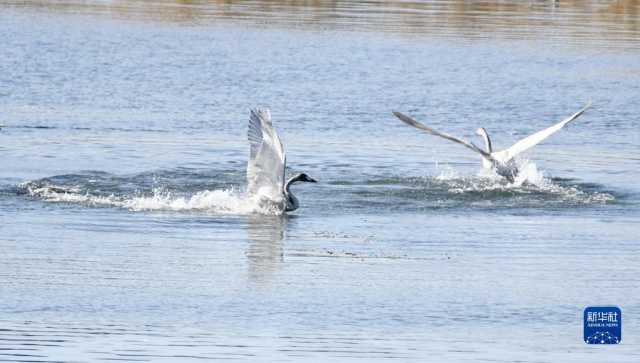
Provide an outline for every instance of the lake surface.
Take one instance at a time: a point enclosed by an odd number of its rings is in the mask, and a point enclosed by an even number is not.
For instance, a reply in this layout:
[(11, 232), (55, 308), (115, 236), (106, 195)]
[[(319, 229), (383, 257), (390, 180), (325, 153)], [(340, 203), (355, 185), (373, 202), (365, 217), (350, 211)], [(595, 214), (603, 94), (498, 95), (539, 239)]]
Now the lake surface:
[[(495, 3), (439, 2), (432, 4), (405, 2), (189, 2), (86, 1), (81, 2), (7, 1), (0, 5), (0, 282), (0, 361), (200, 361), (206, 359), (270, 361), (630, 362), (640, 360), (640, 249), (639, 245), (640, 199), (640, 10), (636, 1)], [(287, 216), (269, 215), (244, 197), (249, 108), (270, 106), (274, 122), (287, 151), (288, 173), (305, 172), (320, 182), (293, 187), (303, 207)], [(482, 171), (478, 157), (461, 146), (414, 130), (396, 120), (390, 111), (402, 111), (439, 130), (481, 143), (474, 130), (485, 126), (498, 149), (565, 118), (590, 101), (594, 104), (583, 116), (520, 159), (523, 175), (514, 186)], [(589, 305), (620, 305), (623, 315), (622, 344), (615, 346), (587, 346), (582, 340), (582, 312)]]

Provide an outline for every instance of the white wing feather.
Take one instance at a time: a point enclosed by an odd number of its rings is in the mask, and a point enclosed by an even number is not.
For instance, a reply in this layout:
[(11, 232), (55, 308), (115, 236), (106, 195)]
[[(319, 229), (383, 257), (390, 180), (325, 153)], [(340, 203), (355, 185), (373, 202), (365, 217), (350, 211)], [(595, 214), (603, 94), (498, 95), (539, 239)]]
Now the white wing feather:
[(250, 145), (250, 154), (247, 169), (248, 195), (260, 195), (275, 201), (279, 201), (283, 198), (284, 182), (284, 178), (286, 159), (284, 150), (281, 142), (272, 124), (270, 112), (268, 109), (255, 109), (251, 111), (248, 132), (248, 138)]
[(490, 162), (494, 161), (492, 155), (481, 149), (472, 143), (466, 141), (445, 133), (437, 131), (425, 125), (406, 115), (396, 111), (392, 113), (399, 119), (405, 123), (409, 125), (422, 130), (430, 134), (441, 137), (448, 140), (461, 144), (469, 149), (478, 153)]
[(580, 116), (591, 106), (590, 100), (587, 105), (579, 111), (569, 117), (554, 125), (531, 135), (517, 142), (507, 149), (498, 152), (492, 153), (494, 157), (502, 162), (506, 162), (523, 152), (531, 148), (561, 129), (567, 124)]

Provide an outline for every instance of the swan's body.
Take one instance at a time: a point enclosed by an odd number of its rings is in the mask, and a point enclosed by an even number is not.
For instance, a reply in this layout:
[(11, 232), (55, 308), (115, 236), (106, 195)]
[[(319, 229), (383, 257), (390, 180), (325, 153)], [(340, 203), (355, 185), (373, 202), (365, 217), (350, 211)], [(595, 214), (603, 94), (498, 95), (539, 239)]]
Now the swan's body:
[(297, 182), (316, 182), (305, 174), (299, 174), (285, 181), (286, 156), (281, 142), (272, 124), (269, 109), (253, 109), (251, 113), (248, 131), (248, 138), (250, 145), (250, 154), (247, 169), (247, 180), (248, 184), (247, 191), (250, 196), (258, 196), (262, 199), (274, 204), (282, 211), (293, 211), (299, 207), (298, 199), (291, 193), (290, 186)]
[(536, 145), (584, 113), (590, 106), (589, 102), (584, 108), (569, 117), (554, 125), (531, 135), (517, 142), (510, 147), (506, 149), (494, 152), (491, 141), (488, 134), (484, 128), (480, 128), (475, 132), (484, 138), (486, 151), (480, 148), (474, 144), (450, 135), (435, 130), (399, 112), (394, 112), (394, 115), (407, 124), (432, 134), (460, 144), (478, 153), (482, 156), (482, 161), (483, 167), (492, 169), (498, 174), (513, 182), (519, 171), (515, 159), (516, 156)]

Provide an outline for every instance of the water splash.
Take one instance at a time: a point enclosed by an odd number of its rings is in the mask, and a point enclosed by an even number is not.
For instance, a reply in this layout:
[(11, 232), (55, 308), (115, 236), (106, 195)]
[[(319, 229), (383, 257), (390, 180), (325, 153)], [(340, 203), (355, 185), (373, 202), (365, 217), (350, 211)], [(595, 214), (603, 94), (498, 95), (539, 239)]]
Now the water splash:
[(111, 206), (136, 211), (201, 211), (218, 214), (256, 214), (277, 215), (282, 214), (282, 210), (276, 202), (272, 203), (259, 196), (249, 197), (244, 193), (233, 188), (214, 190), (205, 190), (186, 196), (177, 195), (163, 188), (154, 188), (150, 195), (139, 194), (137, 195), (121, 196), (113, 194), (107, 195), (97, 195), (84, 191), (78, 186), (67, 187), (55, 185), (40, 181), (24, 182), (18, 187), (30, 196), (36, 197), (48, 202), (75, 203), (91, 206)]
[(608, 203), (615, 200), (614, 196), (606, 192), (597, 191), (589, 192), (580, 189), (578, 185), (565, 185), (559, 184), (549, 177), (532, 162), (523, 158), (517, 160), (519, 172), (514, 182), (510, 183), (490, 169), (483, 169), (474, 177), (467, 177), (461, 176), (453, 169), (445, 169), (432, 180), (437, 183), (443, 183), (448, 192), (452, 194), (465, 195), (484, 193), (487, 197), (491, 195), (507, 197), (512, 196), (530, 196), (530, 199), (540, 199), (548, 202), (557, 201), (581, 204)]
[[(461, 178), (460, 177), (460, 175), (455, 169), (448, 165), (446, 165), (435, 178), (435, 180), (444, 181), (452, 180)], [(436, 165), (436, 169), (439, 169), (439, 165), (437, 163)]]
[[(524, 161), (520, 166), (520, 173), (513, 184), (489, 171), (482, 171), (477, 175), (462, 175), (452, 167), (445, 167), (437, 176), (411, 177), (389, 177), (346, 182), (340, 181), (327, 183), (344, 189), (345, 194), (336, 194), (334, 190), (319, 191), (316, 203), (368, 210), (379, 208), (407, 210), (474, 208), (486, 209), (507, 208), (569, 208), (593, 204), (608, 204), (617, 198), (598, 186), (548, 178), (534, 163)], [(282, 215), (283, 200), (276, 201), (263, 195), (249, 196), (238, 186), (243, 184), (243, 176), (224, 172), (205, 172), (180, 169), (119, 176), (102, 172), (92, 171), (56, 176), (21, 183), (15, 192), (52, 203), (70, 203), (93, 207), (112, 207), (135, 211), (164, 211), (189, 213), (226, 214), (245, 215), (249, 214)]]

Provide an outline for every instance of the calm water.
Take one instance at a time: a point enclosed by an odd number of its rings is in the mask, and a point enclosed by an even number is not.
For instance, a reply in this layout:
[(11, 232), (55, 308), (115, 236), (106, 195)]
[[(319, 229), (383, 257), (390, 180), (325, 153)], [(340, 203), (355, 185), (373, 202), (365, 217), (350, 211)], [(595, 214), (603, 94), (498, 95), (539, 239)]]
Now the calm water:
[[(630, 362), (640, 360), (640, 252), (638, 230), (640, 219), (640, 49), (638, 5), (635, 1), (502, 4), (379, 2), (355, 5), (344, 2), (158, 2), (144, 7), (141, 2), (7, 2), (0, 6), (0, 250), (0, 361), (184, 361), (208, 359), (362, 361)], [(244, 197), (248, 108), (268, 105), (287, 152), (290, 172), (305, 171), (321, 183), (295, 187), (303, 207), (288, 216), (264, 215)], [(394, 119), (391, 110), (403, 111), (437, 128), (479, 142), (472, 132), (484, 125), (499, 148), (570, 115), (591, 99), (595, 105), (580, 119), (539, 146), (522, 161), (526, 181), (513, 187), (481, 172), (479, 159), (461, 146), (419, 133)], [(616, 304), (623, 309), (623, 343), (618, 346), (586, 346), (582, 341), (582, 311), (586, 305)]]

